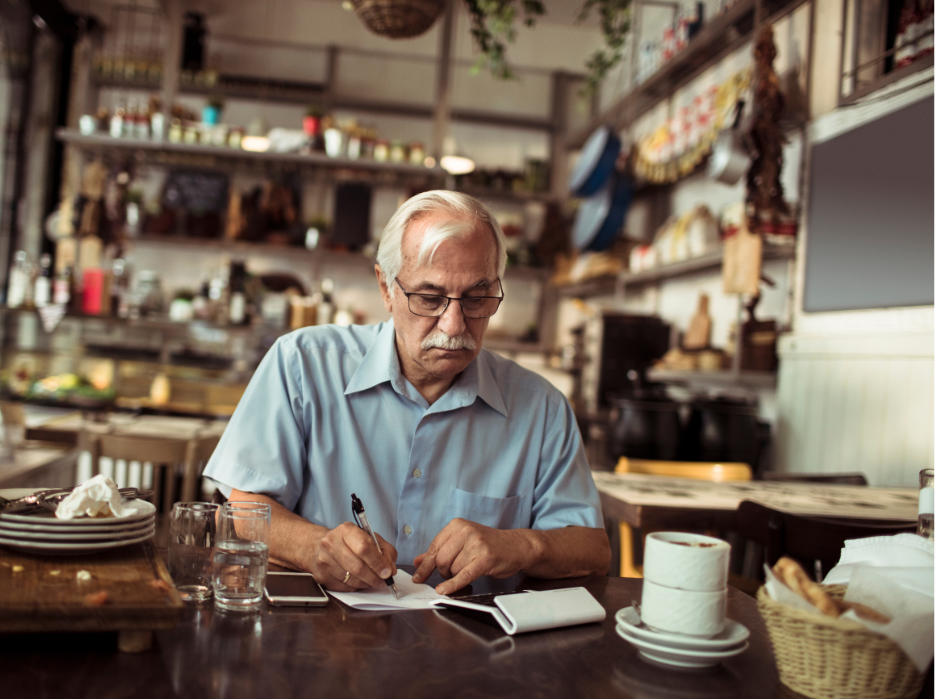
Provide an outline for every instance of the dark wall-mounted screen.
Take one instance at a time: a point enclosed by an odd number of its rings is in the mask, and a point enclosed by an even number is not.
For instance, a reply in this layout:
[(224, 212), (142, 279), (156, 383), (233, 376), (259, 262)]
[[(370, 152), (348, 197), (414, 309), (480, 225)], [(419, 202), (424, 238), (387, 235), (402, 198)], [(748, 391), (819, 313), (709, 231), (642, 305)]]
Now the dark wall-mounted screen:
[(810, 312), (930, 305), (935, 301), (935, 218), (932, 213), (935, 202), (933, 118), (933, 99), (927, 98), (812, 147), (803, 309)]

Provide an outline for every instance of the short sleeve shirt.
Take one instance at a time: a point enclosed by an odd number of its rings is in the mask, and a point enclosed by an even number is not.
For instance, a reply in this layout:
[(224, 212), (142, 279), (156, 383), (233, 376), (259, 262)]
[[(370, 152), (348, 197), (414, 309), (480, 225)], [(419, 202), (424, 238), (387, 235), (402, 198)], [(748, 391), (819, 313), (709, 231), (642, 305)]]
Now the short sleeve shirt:
[(527, 528), (546, 530), (568, 526), (603, 527), (599, 498), (584, 455), (575, 417), (565, 397), (542, 377), (484, 349), (432, 406), (401, 373), (395, 342), (395, 328), (391, 322), (343, 328), (331, 325), (298, 330), (279, 339), (261, 362), (204, 473), (230, 492), (230, 488), (267, 495), (309, 521), (330, 528), (352, 519), (351, 493), (362, 499), (373, 529), (397, 547), (400, 563), (411, 563), (451, 519), (459, 517), (500, 529)]

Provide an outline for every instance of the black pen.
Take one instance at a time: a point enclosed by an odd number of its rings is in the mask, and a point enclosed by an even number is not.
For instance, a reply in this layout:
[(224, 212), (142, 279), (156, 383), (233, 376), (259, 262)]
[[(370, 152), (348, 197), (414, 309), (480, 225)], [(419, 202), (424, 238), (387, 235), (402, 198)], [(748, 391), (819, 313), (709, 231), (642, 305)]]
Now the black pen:
[[(379, 543), (369, 523), (361, 501), (356, 495), (352, 493), (352, 511), (358, 526), (366, 532), (373, 540), (378, 550), (382, 553)], [(387, 586), (391, 587), (395, 598), (398, 599), (398, 595), (393, 578), (391, 575), (385, 581)]]

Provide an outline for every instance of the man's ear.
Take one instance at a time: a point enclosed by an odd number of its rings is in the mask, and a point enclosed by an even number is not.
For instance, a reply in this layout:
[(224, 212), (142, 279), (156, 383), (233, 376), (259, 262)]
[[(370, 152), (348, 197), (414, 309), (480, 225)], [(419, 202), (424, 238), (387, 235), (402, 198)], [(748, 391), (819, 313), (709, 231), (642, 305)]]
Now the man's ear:
[(387, 284), (380, 265), (376, 264), (374, 267), (384, 305), (387, 311), (392, 314), (393, 310), (393, 297), (390, 289)]

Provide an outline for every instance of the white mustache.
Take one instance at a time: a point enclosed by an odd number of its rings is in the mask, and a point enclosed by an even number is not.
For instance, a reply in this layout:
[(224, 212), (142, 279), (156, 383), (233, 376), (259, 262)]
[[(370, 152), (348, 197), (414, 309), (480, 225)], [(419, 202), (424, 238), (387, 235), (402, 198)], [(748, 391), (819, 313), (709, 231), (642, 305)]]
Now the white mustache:
[(434, 348), (439, 348), (447, 350), (465, 350), (472, 351), (476, 349), (477, 345), (476, 341), (466, 333), (454, 337), (450, 336), (440, 329), (436, 328), (429, 335), (425, 337), (421, 344), (421, 349), (426, 350)]

